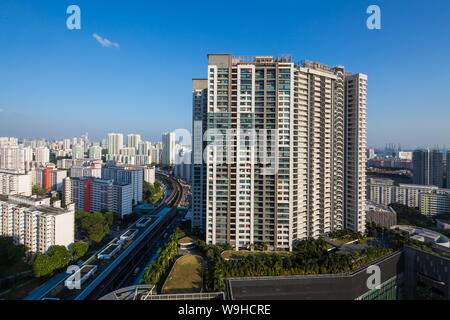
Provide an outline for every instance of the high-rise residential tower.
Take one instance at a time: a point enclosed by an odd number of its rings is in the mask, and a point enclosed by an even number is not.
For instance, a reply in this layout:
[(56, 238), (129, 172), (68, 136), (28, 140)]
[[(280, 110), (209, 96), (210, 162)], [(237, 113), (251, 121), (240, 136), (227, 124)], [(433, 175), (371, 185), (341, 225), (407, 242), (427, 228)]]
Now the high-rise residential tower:
[(138, 149), (139, 145), (141, 141), (141, 136), (138, 134), (128, 134), (127, 137), (127, 144), (128, 148), (131, 148)]
[(421, 185), (434, 185), (439, 187), (443, 187), (443, 155), (441, 151), (437, 150), (421, 149), (423, 150), (415, 150), (413, 153), (413, 178), (414, 184)]
[(175, 157), (174, 153), (175, 143), (175, 133), (173, 132), (162, 133), (162, 146), (163, 144), (162, 151), (162, 160), (161, 160), (163, 164), (168, 164), (173, 165)]
[(120, 153), (120, 151), (123, 147), (123, 134), (117, 133), (109, 133), (108, 136), (108, 154), (111, 155), (119, 155)]
[(208, 54), (208, 79), (194, 79), (193, 98), (193, 173), (192, 227), (204, 230), (207, 243), (230, 244), (236, 248), (266, 244), (271, 248), (291, 249), (295, 240), (318, 236), (329, 231), (347, 228), (356, 231), (365, 231), (365, 208), (366, 88), (367, 76), (363, 74), (350, 74), (340, 66), (330, 68), (323, 64), (315, 62), (293, 63), (290, 57), (257, 56), (249, 59), (235, 58), (230, 54)]

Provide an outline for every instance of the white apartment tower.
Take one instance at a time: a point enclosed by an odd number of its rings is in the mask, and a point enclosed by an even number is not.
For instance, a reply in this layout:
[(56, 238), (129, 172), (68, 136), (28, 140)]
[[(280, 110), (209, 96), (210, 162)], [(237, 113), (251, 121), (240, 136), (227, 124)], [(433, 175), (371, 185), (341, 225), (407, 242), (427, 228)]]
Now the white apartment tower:
[(127, 137), (127, 144), (128, 148), (131, 148), (138, 149), (139, 145), (141, 141), (141, 136), (138, 134), (129, 134)]
[(14, 146), (6, 146), (0, 147), (0, 168), (4, 169), (15, 170), (19, 170), (21, 171), (26, 170), (27, 166), (33, 159), (33, 152), (32, 148), (28, 147), (18, 146), (12, 145)]
[(193, 143), (192, 164), (193, 193), (192, 210), (193, 214), (192, 227), (205, 230), (207, 243), (221, 244), (230, 243), (235, 249), (266, 243), (270, 248), (291, 249), (295, 240), (318, 236), (327, 232), (344, 228), (360, 231), (365, 230), (365, 161), (366, 139), (365, 132), (366, 86), (367, 76), (362, 74), (350, 74), (341, 66), (330, 68), (323, 64), (315, 62), (293, 63), (290, 57), (257, 56), (249, 59), (235, 58), (230, 54), (208, 54), (208, 79), (194, 79), (193, 98)]
[(91, 159), (98, 160), (102, 159), (102, 147), (98, 146), (91, 146), (89, 149), (89, 158)]
[(23, 244), (29, 247), (31, 252), (36, 252), (45, 253), (54, 245), (62, 245), (68, 248), (74, 241), (74, 227), (75, 211), (74, 206), (69, 206), (65, 209), (49, 206), (49, 198), (45, 199), (40, 199), (18, 196), (6, 196), (0, 195), (0, 236), (8, 236), (13, 237), (15, 244)]
[(162, 151), (162, 163), (164, 164), (168, 164), (173, 165), (174, 163), (174, 158), (175, 138), (175, 133), (173, 132), (162, 133), (162, 146), (163, 144)]
[(123, 134), (117, 133), (109, 133), (108, 136), (108, 154), (111, 155), (119, 155), (120, 153), (120, 151), (123, 147)]
[(48, 148), (44, 147), (39, 147), (34, 149), (35, 160), (37, 164), (39, 164), (43, 165), (49, 163), (50, 156), (50, 152)]

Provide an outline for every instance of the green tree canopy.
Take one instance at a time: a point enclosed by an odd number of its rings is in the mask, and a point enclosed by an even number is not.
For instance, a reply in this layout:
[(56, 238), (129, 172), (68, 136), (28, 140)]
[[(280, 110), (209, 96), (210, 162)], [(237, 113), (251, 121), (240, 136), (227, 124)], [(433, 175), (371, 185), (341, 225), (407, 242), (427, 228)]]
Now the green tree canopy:
[(75, 242), (71, 247), (71, 249), (74, 261), (79, 259), (85, 255), (89, 248), (89, 244), (82, 242)]
[(0, 260), (2, 264), (7, 265), (13, 264), (19, 261), (24, 257), (27, 250), (27, 247), (24, 245), (19, 244), (19, 245), (14, 244), (13, 237), (0, 237)]
[(86, 230), (88, 234), (90, 239), (96, 242), (100, 242), (105, 235), (109, 233), (109, 225), (103, 214), (101, 212), (97, 212), (88, 215), (82, 219), (82, 223), (81, 224), (82, 228)]
[(51, 264), (54, 269), (58, 269), (67, 266), (71, 259), (71, 252), (64, 246), (59, 245), (56, 245), (52, 246), (48, 254), (50, 258)]
[(38, 253), (35, 258), (35, 260), (33, 266), (33, 273), (35, 277), (40, 277), (48, 275), (52, 273), (54, 269), (52, 266), (51, 259), (48, 255), (40, 253)]

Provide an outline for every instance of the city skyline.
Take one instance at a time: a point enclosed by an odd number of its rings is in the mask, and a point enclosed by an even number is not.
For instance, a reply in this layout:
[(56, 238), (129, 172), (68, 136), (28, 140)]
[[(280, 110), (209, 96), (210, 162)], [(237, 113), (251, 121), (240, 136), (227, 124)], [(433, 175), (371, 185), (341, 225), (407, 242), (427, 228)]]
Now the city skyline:
[[(21, 1), (5, 1), (0, 7), (5, 50), (0, 50), (0, 65), (5, 75), (0, 81), (0, 136), (17, 136), (23, 138), (60, 138), (78, 135), (87, 130), (96, 141), (110, 132), (134, 132), (149, 140), (159, 139), (160, 133), (180, 128), (190, 129), (191, 110), (190, 106), (191, 78), (206, 67), (204, 60), (207, 53), (232, 51), (239, 55), (253, 54), (275, 55), (287, 53), (300, 59), (320, 61), (329, 65), (343, 64), (351, 70), (360, 70), (369, 76), (367, 123), (368, 146), (381, 146), (394, 138), (406, 148), (449, 144), (446, 140), (450, 132), (444, 121), (449, 117), (447, 88), (450, 63), (441, 53), (449, 50), (447, 41), (438, 41), (440, 35), (450, 30), (450, 23), (442, 15), (450, 9), (447, 2), (437, 3), (432, 9), (415, 0), (407, 3), (382, 1), (378, 3), (382, 12), (382, 30), (370, 30), (365, 27), (367, 0), (357, 5), (348, 3), (302, 4), (301, 10), (292, 10), (300, 5), (292, 2), (270, 11), (259, 8), (242, 23), (217, 34), (223, 28), (219, 19), (233, 13), (232, 9), (219, 10), (216, 4), (208, 9), (217, 13), (217, 18), (209, 21), (205, 9), (194, 10), (186, 4), (179, 3), (180, 10), (173, 12), (164, 4), (137, 4), (127, 7), (100, 1), (93, 3), (79, 0), (82, 16), (82, 30), (68, 30), (65, 25), (67, 4), (56, 4), (45, 1), (26, 5)], [(260, 21), (270, 19), (279, 24), (284, 23), (285, 36), (280, 38), (278, 30)], [(438, 83), (421, 81), (425, 77), (441, 79)], [(426, 71), (410, 67), (422, 63), (427, 65)], [(119, 18), (121, 29), (113, 27)], [(434, 49), (431, 53), (427, 48), (432, 45)], [(250, 3), (243, 8), (250, 9)], [(129, 19), (121, 19), (124, 14)]]

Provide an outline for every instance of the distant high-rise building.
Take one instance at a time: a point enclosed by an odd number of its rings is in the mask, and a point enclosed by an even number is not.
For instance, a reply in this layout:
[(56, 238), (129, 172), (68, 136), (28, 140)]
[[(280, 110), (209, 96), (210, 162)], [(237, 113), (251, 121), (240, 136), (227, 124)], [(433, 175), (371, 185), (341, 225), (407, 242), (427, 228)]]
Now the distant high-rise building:
[(91, 159), (98, 160), (102, 159), (102, 148), (99, 146), (91, 146), (89, 149), (89, 158)]
[(431, 184), (437, 186), (441, 188), (443, 187), (443, 155), (442, 151), (437, 150), (433, 150), (432, 152), (431, 150)]
[(18, 139), (13, 137), (0, 137), (0, 147), (7, 146), (17, 146), (18, 144)]
[(39, 147), (34, 149), (35, 159), (36, 163), (39, 164), (46, 164), (50, 162), (49, 160), (50, 158), (50, 152), (48, 148), (44, 147)]
[(443, 187), (443, 171), (442, 152), (438, 150), (431, 151), (428, 149), (421, 150), (415, 150), (413, 153), (413, 178), (414, 184), (421, 185), (432, 185), (440, 187)]
[(413, 153), (411, 152), (400, 151), (396, 153), (396, 157), (399, 159), (404, 160), (410, 160), (411, 162), (413, 155)]
[(71, 149), (71, 143), (70, 139), (64, 139), (63, 142), (63, 148), (64, 150), (68, 150)]
[(131, 148), (138, 149), (139, 144), (141, 141), (141, 136), (138, 134), (129, 134), (127, 137), (127, 144), (128, 148)]
[(15, 146), (4, 146), (0, 148), (0, 168), (2, 169), (17, 170), (22, 171), (26, 170), (27, 166), (33, 159), (33, 151), (31, 147)]
[[(351, 230), (365, 232), (366, 95), (367, 76), (363, 74), (350, 74), (341, 66), (330, 68), (323, 64), (315, 62), (293, 63), (290, 57), (257, 56), (250, 60), (234, 58), (229, 54), (209, 54), (208, 79), (194, 79), (193, 98), (193, 216), (192, 225), (205, 230), (207, 243), (221, 244), (228, 243), (237, 248), (266, 244), (272, 248), (291, 249), (295, 240), (318, 236), (327, 232), (347, 228)], [(256, 131), (261, 143), (255, 148), (256, 139), (251, 133)], [(207, 137), (205, 153), (203, 137)], [(265, 149), (261, 140), (267, 142)], [(203, 154), (206, 162), (203, 167)], [(224, 157), (226, 161), (217, 160)]]
[(374, 148), (371, 148), (367, 149), (367, 157), (368, 159), (372, 159), (375, 158), (375, 150)]
[(108, 136), (108, 154), (111, 155), (119, 155), (120, 153), (120, 151), (123, 147), (123, 134), (113, 133), (109, 133)]
[(85, 158), (84, 153), (84, 147), (80, 145), (76, 145), (72, 147), (72, 159), (83, 159)]
[(162, 151), (162, 163), (165, 164), (173, 165), (174, 163), (174, 158), (175, 138), (175, 133), (171, 132), (167, 132), (169, 133), (163, 133), (162, 136), (162, 142), (163, 146)]

